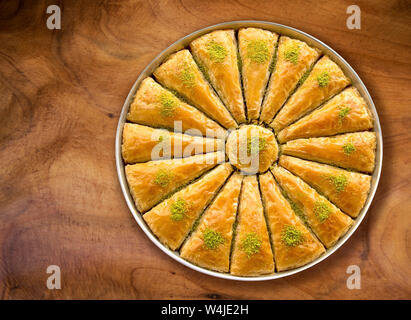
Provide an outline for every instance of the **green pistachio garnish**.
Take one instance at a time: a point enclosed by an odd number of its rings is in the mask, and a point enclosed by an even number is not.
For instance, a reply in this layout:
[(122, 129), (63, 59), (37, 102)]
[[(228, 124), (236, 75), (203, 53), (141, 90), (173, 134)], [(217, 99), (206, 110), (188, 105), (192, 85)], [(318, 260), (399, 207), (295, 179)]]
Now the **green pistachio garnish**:
[[(277, 62), (278, 46), (278, 42), (277, 41), (275, 48), (273, 56), (269, 67), (269, 71), (270, 73), (274, 72), (275, 67)], [(267, 88), (268, 90), (268, 87)]]
[(269, 71), (271, 74), (274, 70), (276, 63), (276, 59), (272, 59), (272, 60), (269, 67)]
[(284, 58), (288, 61), (295, 65), (298, 63), (299, 53), (299, 47), (296, 45), (292, 45), (294, 46), (290, 46), (285, 50), (284, 54)]
[(349, 107), (340, 107), (339, 114), (338, 112), (338, 116), (340, 123), (341, 123), (351, 110), (351, 108)]
[(258, 237), (256, 233), (249, 233), (243, 238), (241, 246), (243, 250), (246, 254), (249, 259), (252, 255), (253, 255), (259, 252), (262, 244), (261, 240)]
[(221, 244), (224, 242), (224, 239), (221, 233), (210, 229), (206, 229), (203, 233), (203, 237), (204, 245), (209, 249), (215, 249)]
[(324, 222), (328, 218), (331, 213), (331, 209), (327, 203), (318, 201), (314, 204), (314, 212), (317, 217), (320, 221), (320, 222)]
[(175, 202), (172, 203), (170, 207), (171, 219), (175, 221), (179, 221), (183, 219), (186, 214), (187, 210), (188, 210), (188, 206), (187, 202), (183, 199), (182, 198), (178, 198)]
[(351, 143), (348, 143), (346, 144), (342, 147), (345, 154), (348, 155), (349, 155), (356, 150), (355, 146)]
[(159, 169), (156, 174), (156, 176), (154, 182), (162, 187), (165, 187), (172, 181), (173, 175), (172, 173), (168, 171), (163, 169)]
[(252, 61), (259, 64), (262, 64), (268, 61), (270, 55), (267, 43), (267, 41), (263, 40), (252, 40), (248, 42), (247, 49), (247, 57)]
[(295, 213), (303, 222), (307, 224), (307, 219), (302, 208), (297, 204), (293, 201), (292, 201), (284, 190), (281, 190), (282, 194), (290, 204), (290, 205), (292, 209)]
[(182, 95), (177, 91), (173, 89), (170, 89), (169, 87), (170, 92), (177, 98), (187, 104), (190, 104), (188, 100)]
[(281, 239), (283, 243), (287, 246), (293, 247), (301, 244), (304, 243), (304, 237), (302, 232), (295, 227), (290, 225), (287, 225), (283, 227), (281, 234)]
[(160, 104), (160, 115), (163, 117), (170, 117), (174, 116), (176, 111), (176, 107), (178, 106), (178, 101), (176, 97), (170, 92), (167, 91), (160, 94), (159, 98)]
[(265, 139), (261, 137), (257, 137), (253, 136), (253, 137), (247, 139), (247, 154), (250, 155), (255, 155), (265, 149), (266, 145), (266, 139)]
[(330, 80), (330, 76), (328, 72), (326, 71), (323, 72), (316, 77), (319, 87), (324, 87), (328, 85)]
[(203, 74), (206, 80), (210, 83), (211, 83), (211, 82), (208, 72), (206, 68), (202, 63), (197, 61), (197, 64), (200, 70)]
[(180, 79), (186, 87), (192, 88), (193, 87), (196, 85), (195, 80), (195, 74), (191, 67), (186, 63), (183, 66), (182, 70), (180, 72), (179, 77)]
[(224, 61), (227, 55), (227, 51), (225, 47), (218, 43), (214, 41), (212, 41), (208, 43), (207, 48), (209, 55), (210, 59), (215, 62), (220, 63)]
[(293, 201), (291, 200), (289, 200), (291, 208), (295, 212), (297, 216), (301, 218), (301, 219), (304, 223), (308, 223), (307, 220), (307, 219), (302, 208)]
[(338, 176), (330, 176), (329, 179), (335, 188), (337, 192), (345, 191), (344, 190), (348, 183), (348, 181), (347, 177), (343, 174), (342, 174)]
[(308, 77), (311, 71), (311, 69), (307, 70), (299, 80), (297, 84), (297, 87), (301, 86), (305, 81)]
[(240, 74), (241, 76), (242, 70), (242, 60), (240, 55), (238, 52), (237, 57), (237, 63)]

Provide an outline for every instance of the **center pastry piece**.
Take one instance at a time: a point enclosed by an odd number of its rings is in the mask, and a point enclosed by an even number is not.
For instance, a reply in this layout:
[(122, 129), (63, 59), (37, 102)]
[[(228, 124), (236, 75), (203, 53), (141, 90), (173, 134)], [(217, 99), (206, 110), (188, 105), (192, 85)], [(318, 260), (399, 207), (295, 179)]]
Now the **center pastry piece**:
[(272, 164), (278, 159), (278, 145), (272, 131), (263, 127), (255, 125), (245, 125), (236, 130), (231, 132), (228, 137), (226, 145), (226, 150), (230, 163), (238, 169), (247, 174), (254, 174), (258, 172), (266, 172)]

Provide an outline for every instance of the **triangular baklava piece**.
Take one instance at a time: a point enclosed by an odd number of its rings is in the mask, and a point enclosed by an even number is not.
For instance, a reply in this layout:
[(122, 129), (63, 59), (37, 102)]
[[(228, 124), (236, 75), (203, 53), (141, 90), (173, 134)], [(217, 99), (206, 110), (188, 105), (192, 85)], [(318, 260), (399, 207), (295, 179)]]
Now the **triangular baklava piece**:
[(300, 211), (302, 218), (325, 246), (328, 248), (337, 242), (347, 231), (351, 227), (353, 220), (342, 212), (334, 205), (318, 193), (301, 179), (280, 166), (277, 166), (272, 169), (273, 174), (283, 190), (284, 190), (287, 196)]
[(249, 276), (265, 274), (274, 272), (274, 263), (272, 251), (266, 223), (258, 184), (256, 176), (246, 176), (243, 181), (242, 191), (240, 196), (240, 200), (238, 218), (238, 223), (236, 229), (231, 262), (230, 273), (234, 275), (243, 276)]
[(327, 137), (303, 139), (292, 140), (283, 145), (281, 149), (283, 154), (294, 156), (301, 158), (334, 165), (348, 169), (352, 169), (363, 172), (370, 173), (374, 170), (375, 162), (376, 136), (375, 132), (367, 132), (349, 133), (331, 137)]
[(179, 159), (163, 160), (140, 163), (125, 166), (126, 176), (131, 194), (135, 202), (137, 209), (141, 212), (145, 212), (171, 193), (182, 186), (190, 182), (220, 162), (224, 161), (224, 152), (216, 152)]
[(242, 179), (242, 175), (235, 173), (229, 180), (203, 215), (196, 229), (187, 241), (183, 245), (180, 251), (180, 256), (189, 261), (202, 267), (222, 272), (229, 272), (229, 262), (231, 246), (233, 234), (233, 226), (236, 216)]
[(266, 123), (270, 123), (275, 115), (284, 103), (292, 91), (297, 85), (299, 80), (309, 69), (314, 62), (318, 59), (320, 52), (318, 49), (312, 48), (302, 41), (285, 36), (281, 36), (279, 41), (276, 60), (275, 67), (271, 76), (268, 88), (261, 112), (260, 120)]
[(329, 136), (341, 133), (360, 131), (364, 131), (373, 128), (373, 119), (369, 110), (364, 100), (361, 96), (356, 88), (350, 87), (334, 97), (323, 106), (289, 126), (285, 128), (278, 133), (278, 139), (281, 143), (299, 138), (320, 137)]
[(310, 73), (307, 78), (290, 98), (276, 116), (270, 125), (278, 132), (285, 127), (314, 109), (322, 103), (345, 88), (350, 82), (350, 81), (344, 74), (340, 67), (328, 57), (324, 56), (317, 62)]
[(217, 30), (202, 36), (194, 40), (190, 45), (192, 53), (200, 68), (209, 80), (237, 122), (242, 123), (246, 121), (239, 69), (238, 70), (237, 45), (234, 30)]
[(153, 73), (156, 79), (161, 83), (167, 87), (177, 91), (185, 97), (199, 109), (226, 128), (236, 128), (237, 124), (204, 77), (204, 76), (195, 62), (191, 54), (188, 50), (185, 49), (173, 54), (161, 65)]
[[(157, 83), (151, 78), (145, 78), (142, 82), (131, 104), (127, 116), (127, 120), (133, 122), (154, 127), (172, 129), (175, 131), (186, 131), (190, 128), (191, 134), (197, 134), (193, 131), (198, 129), (197, 135), (206, 135), (207, 131), (212, 132), (216, 132), (223, 131), (223, 128), (214, 121), (210, 119), (197, 109), (183, 102), (172, 93)], [(175, 121), (181, 121), (181, 129), (175, 126)]]
[(189, 233), (194, 223), (221, 187), (232, 171), (232, 167), (228, 164), (222, 164), (206, 174), (200, 179), (174, 194), (173, 196), (159, 204), (143, 215), (145, 221), (149, 226), (152, 231), (160, 240), (163, 243), (173, 250), (179, 248), (183, 241)]
[(270, 172), (259, 176), (261, 191), (268, 223), (271, 233), (271, 237), (274, 248), (274, 254), (277, 271), (282, 271), (302, 266), (312, 261), (325, 252), (324, 247), (297, 216), (292, 209), (290, 204), (285, 198)]
[(239, 30), (238, 36), (240, 57), (241, 59), (241, 68), (247, 112), (249, 121), (254, 119), (258, 119), (263, 97), (270, 73), (270, 64), (272, 62), (278, 35), (270, 31), (256, 28), (244, 28)]
[(122, 156), (125, 163), (134, 163), (160, 159), (178, 158), (190, 156), (196, 154), (200, 154), (222, 150), (224, 146), (224, 140), (207, 138), (185, 134), (171, 132), (164, 129), (156, 129), (141, 125), (129, 123), (125, 123), (123, 130)]
[(367, 198), (370, 189), (371, 179), (369, 175), (353, 172), (327, 165), (288, 156), (281, 156), (278, 164), (285, 168), (302, 179), (326, 197), (343, 211), (353, 217), (357, 217)]

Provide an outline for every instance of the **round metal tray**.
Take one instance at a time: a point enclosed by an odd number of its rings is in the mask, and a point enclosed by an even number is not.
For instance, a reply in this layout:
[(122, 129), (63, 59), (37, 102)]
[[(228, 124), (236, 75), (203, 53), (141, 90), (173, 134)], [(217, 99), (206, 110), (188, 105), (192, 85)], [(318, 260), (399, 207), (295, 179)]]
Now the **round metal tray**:
[[(300, 272), (317, 264), (328, 257), (344, 244), (350, 237), (358, 227), (364, 218), (374, 197), (380, 177), (382, 164), (383, 147), (381, 127), (376, 109), (372, 99), (361, 79), (353, 69), (340, 55), (327, 45), (310, 35), (299, 30), (283, 25), (275, 23), (262, 21), (234, 21), (214, 25), (196, 31), (180, 39), (171, 45), (157, 56), (141, 73), (132, 87), (124, 103), (117, 127), (115, 147), (116, 166), (121, 188), (128, 206), (135, 219), (141, 228), (153, 243), (168, 255), (177, 261), (190, 268), (205, 274), (212, 276), (226, 279), (246, 281), (258, 281), (275, 279), (291, 275)], [(191, 41), (200, 36), (214, 30), (221, 29), (238, 29), (242, 27), (255, 27), (270, 30), (282, 35), (286, 35), (304, 41), (310, 45), (319, 48), (323, 53), (328, 55), (341, 67), (344, 72), (352, 81), (353, 86), (357, 88), (367, 103), (371, 111), (374, 118), (374, 129), (377, 135), (376, 164), (372, 177), (371, 188), (368, 198), (362, 210), (356, 219), (352, 227), (334, 246), (330, 248), (322, 255), (310, 263), (298, 268), (290, 270), (267, 275), (247, 277), (241, 277), (209, 270), (195, 265), (181, 258), (178, 253), (169, 249), (162, 244), (151, 231), (136, 208), (129, 190), (125, 175), (124, 165), (121, 154), (122, 132), (131, 100), (143, 79), (151, 75), (154, 70), (171, 54), (188, 46)]]

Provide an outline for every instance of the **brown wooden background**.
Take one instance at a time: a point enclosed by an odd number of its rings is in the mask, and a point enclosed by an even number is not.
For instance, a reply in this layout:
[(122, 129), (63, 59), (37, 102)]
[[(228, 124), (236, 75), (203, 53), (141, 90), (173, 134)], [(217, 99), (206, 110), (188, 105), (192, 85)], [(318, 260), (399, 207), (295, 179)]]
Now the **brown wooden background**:
[[(243, 299), (331, 299), (411, 298), (411, 187), (411, 6), (409, 1), (260, 1), (232, 0), (210, 1), (52, 1), (0, 1), (0, 297), (4, 299), (33, 298), (50, 299), (61, 298), (216, 299), (234, 298)], [(191, 270), (172, 260), (151, 243), (132, 218), (121, 193), (115, 169), (114, 150), (115, 131), (122, 104), (138, 74), (159, 52), (184, 35), (211, 24), (242, 19), (268, 20), (295, 27), (311, 34), (333, 47), (354, 67), (369, 89), (379, 112), (384, 138), (384, 159), (382, 179), (375, 199), (366, 219), (350, 240), (330, 258), (309, 270), (287, 278), (265, 282), (246, 283), (216, 279)], [(59, 4), (62, 10), (62, 29), (50, 31), (46, 27), (46, 7), (51, 4)], [(362, 9), (362, 30), (346, 29), (346, 7), (354, 2)], [(46, 267), (52, 264), (60, 265), (62, 273), (62, 289), (51, 291), (46, 288)], [(348, 290), (346, 286), (346, 268), (352, 264), (360, 265), (362, 273), (362, 290)]]

